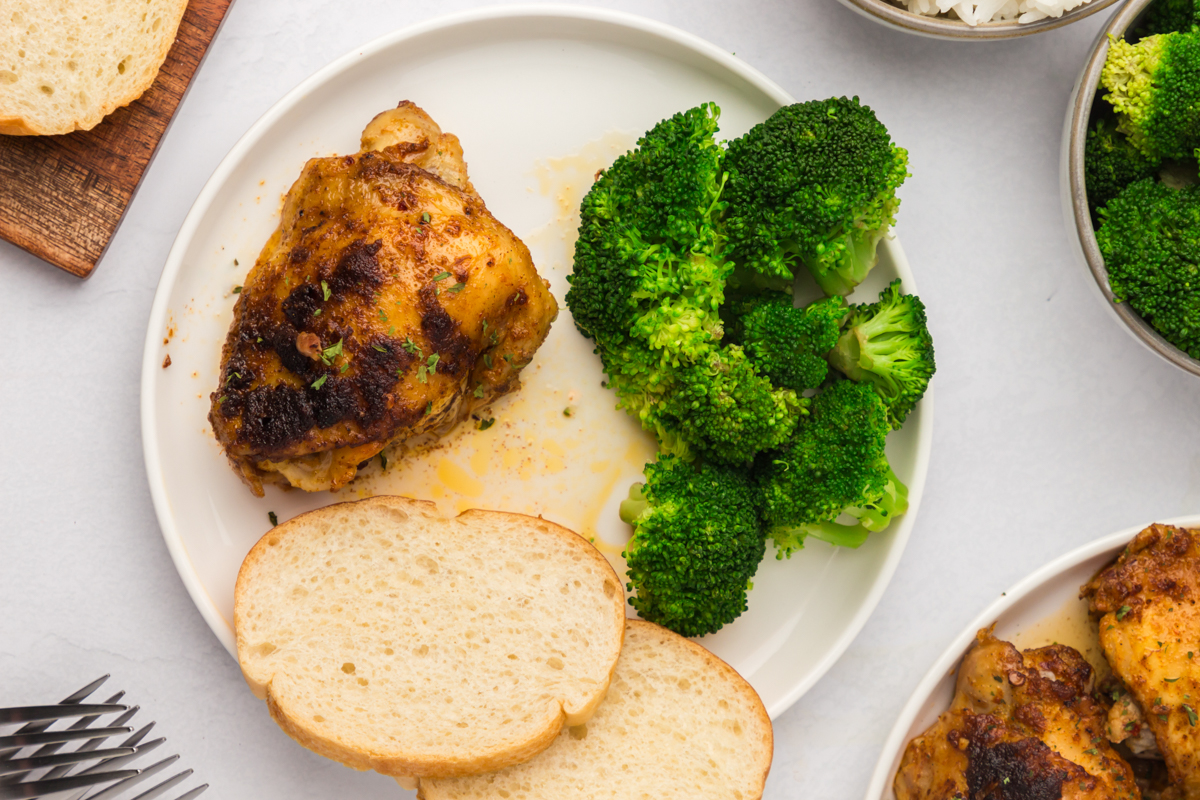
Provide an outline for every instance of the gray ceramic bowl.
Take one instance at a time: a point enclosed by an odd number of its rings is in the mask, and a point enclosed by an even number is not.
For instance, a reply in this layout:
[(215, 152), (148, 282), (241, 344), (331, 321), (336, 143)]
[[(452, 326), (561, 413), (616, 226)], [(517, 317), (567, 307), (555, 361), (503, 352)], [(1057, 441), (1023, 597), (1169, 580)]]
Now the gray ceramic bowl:
[(1068, 111), (1064, 133), (1061, 178), (1064, 209), (1068, 227), (1078, 234), (1071, 239), (1078, 244), (1078, 253), (1089, 269), (1106, 305), (1134, 337), (1154, 352), (1173, 364), (1193, 374), (1200, 375), (1200, 363), (1169, 343), (1125, 303), (1117, 303), (1110, 289), (1104, 261), (1099, 249), (1089, 211), (1084, 174), (1084, 153), (1087, 131), (1094, 102), (1104, 102), (1096, 97), (1100, 76), (1108, 51), (1110, 35), (1120, 39), (1154, 0), (1130, 0), (1113, 17), (1099, 36), (1076, 84)]
[(1064, 13), (1058, 18), (1048, 18), (1029, 23), (1005, 22), (992, 22), (971, 26), (958, 20), (939, 16), (928, 16), (912, 13), (885, 0), (840, 0), (842, 4), (874, 20), (892, 28), (919, 35), (972, 41), (1016, 38), (1051, 30), (1087, 17), (1112, 5), (1119, 0), (1095, 0)]

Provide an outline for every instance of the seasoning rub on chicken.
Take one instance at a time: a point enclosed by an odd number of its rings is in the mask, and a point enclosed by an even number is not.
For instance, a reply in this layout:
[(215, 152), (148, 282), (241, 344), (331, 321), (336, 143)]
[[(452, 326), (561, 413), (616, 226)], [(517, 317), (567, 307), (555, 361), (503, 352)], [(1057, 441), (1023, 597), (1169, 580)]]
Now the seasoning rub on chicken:
[(210, 422), (233, 467), (259, 497), (266, 482), (315, 491), (338, 489), (353, 479), (360, 465), (391, 444), (419, 434), (441, 431), (519, 385), (518, 375), (547, 336), (558, 307), (523, 243), (491, 214), (470, 183), (457, 137), (444, 133), (423, 110), (408, 102), (375, 118), (364, 131), (359, 154), (311, 159), (286, 197), (279, 228), (266, 243), (235, 305), (234, 319), (223, 349), (219, 388), (211, 394)]
[(1109, 565), (1081, 590), (1098, 622), (1100, 641), (1107, 661), (1132, 695), (1137, 706), (1124, 725), (1109, 725), (1114, 739), (1119, 740), (1147, 725), (1154, 736), (1148, 747), (1133, 747), (1135, 752), (1164, 759), (1172, 786), (1171, 798), (1200, 799), (1200, 593), (1200, 532), (1156, 523), (1138, 534), (1113, 564)]
[(1092, 697), (1093, 669), (1075, 649), (1058, 644), (1022, 652), (984, 629), (960, 666), (953, 705), (922, 735), (909, 742), (893, 784), (896, 800), (1137, 800), (1140, 796), (1131, 767), (1117, 754), (1105, 737), (1106, 711)]

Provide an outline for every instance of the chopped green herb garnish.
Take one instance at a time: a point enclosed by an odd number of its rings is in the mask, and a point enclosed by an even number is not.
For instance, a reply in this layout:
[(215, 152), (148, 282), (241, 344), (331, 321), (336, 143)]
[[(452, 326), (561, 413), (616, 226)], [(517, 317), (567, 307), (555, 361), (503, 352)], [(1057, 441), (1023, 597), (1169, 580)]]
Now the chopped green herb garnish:
[(327, 382), (328, 375), (323, 374), (316, 380), (311, 384), (311, 387), (318, 390)]
[(433, 282), (438, 282), (446, 278), (451, 277), (451, 273), (447, 271), (444, 271), (433, 277)]
[(509, 353), (503, 356), (504, 360), (510, 363), (511, 365), (512, 361), (512, 355), (513, 354)]
[(268, 518), (273, 527), (278, 525), (278, 519), (275, 511), (268, 511)]
[(386, 471), (388, 462), (385, 454), (380, 453), (379, 458), (380, 456), (381, 468)]
[(257, 343), (261, 343), (263, 340), (263, 338), (261, 337), (257, 337), (256, 341)]
[(427, 369), (423, 364), (418, 368), (417, 375), (418, 381), (423, 384), (428, 383), (427, 374)]
[(394, 335), (395, 330), (395, 326), (391, 325), (389, 328), (388, 335), (390, 336)]
[(439, 353), (432, 353), (427, 360), (428, 370), (430, 374), (436, 373), (436, 368), (440, 358)]
[(343, 340), (339, 339), (335, 344), (322, 350), (322, 361), (327, 365), (332, 363), (335, 358), (343, 353)]
[(320, 283), (323, 293), (323, 300), (328, 301), (331, 296), (331, 292), (326, 281), (322, 280)]
[(422, 223), (429, 223), (431, 219), (429, 212), (423, 212), (421, 217)]
[(373, 344), (372, 346), (376, 351), (385, 353), (388, 352), (387, 349), (377, 344)]
[(482, 332), (481, 330), (482, 335), (486, 336), (489, 322), (485, 319), (482, 324)]
[(476, 386), (473, 394), (475, 398), (482, 398), (484, 394), (482, 384)]
[(426, 411), (425, 409), (425, 414), (428, 415), (432, 413), (432, 400), (427, 403)]
[(465, 287), (465, 283), (459, 282), (448, 288), (450, 292), (458, 293), (462, 291)]
[(1127, 605), (1123, 605), (1118, 611), (1116, 617), (1118, 620), (1122, 620), (1130, 611), (1131, 607)]
[(492, 368), (493, 362), (491, 353), (484, 353), (483, 360), (487, 368)]
[(323, 310), (318, 308), (313, 312), (313, 316), (320, 316)]
[(402, 347), (411, 354), (416, 355), (421, 355), (421, 348), (412, 341), (410, 337), (407, 337)]
[(1180, 679), (1178, 678), (1167, 678), (1169, 679), (1165, 679), (1164, 678), (1165, 682), (1172, 683), (1176, 682)]
[(493, 426), (495, 422), (495, 418), (491, 418), (489, 419), (480, 421), (479, 430), (483, 431)]
[(379, 315), (380, 319), (384, 322), (390, 322), (386, 314), (382, 308), (379, 311)]
[(232, 290), (232, 293), (236, 294), (240, 294), (243, 290), (243, 286), (239, 285), (238, 286), (234, 286)]
[(562, 413), (564, 417), (569, 417), (573, 416), (574, 410), (572, 407), (569, 406), (564, 408)]
[(1181, 706), (1187, 715), (1190, 727), (1195, 727), (1197, 722), (1197, 713), (1192, 706), (1185, 704)]
[(344, 373), (348, 370), (349, 366), (349, 362), (344, 362), (341, 366), (339, 370), (340, 373)]
[(1090, 748), (1084, 751), (1084, 752), (1089, 755), (1096, 755), (1098, 754), (1098, 750), (1094, 748)]

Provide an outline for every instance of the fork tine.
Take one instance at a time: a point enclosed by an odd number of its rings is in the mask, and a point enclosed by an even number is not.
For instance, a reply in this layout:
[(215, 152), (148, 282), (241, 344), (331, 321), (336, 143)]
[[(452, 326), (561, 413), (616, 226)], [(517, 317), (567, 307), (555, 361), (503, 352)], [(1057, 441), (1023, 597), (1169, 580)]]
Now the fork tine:
[(123, 780), (94, 794), (90, 795), (86, 800), (114, 800), (131, 787), (159, 773), (178, 760), (179, 755), (173, 755), (141, 770), (138, 775)]
[(127, 706), (116, 704), (76, 704), (74, 705), (55, 705), (0, 708), (0, 724), (12, 724), (30, 722), (52, 721), (77, 717), (95, 716), (127, 710)]
[(180, 783), (187, 779), (192, 773), (193, 769), (186, 769), (141, 794), (137, 795), (133, 800), (153, 800)]
[(52, 755), (31, 757), (11, 760), (0, 765), (0, 775), (5, 775), (65, 765), (76, 764), (98, 758), (112, 758), (123, 757), (136, 754), (137, 750), (133, 748), (113, 748), (91, 752), (84, 752), (76, 751)]
[[(91, 694), (105, 682), (111, 675), (106, 674), (78, 690), (62, 700), (59, 704), (77, 704)], [(18, 730), (17, 733), (31, 733), (45, 731), (52, 723), (46, 723), (32, 723), (25, 726)]]
[[(76, 752), (85, 753), (95, 751), (105, 740), (106, 736), (98, 736), (89, 740), (76, 749)], [(42, 779), (58, 778), (69, 772), (70, 767), (55, 767), (44, 775)], [(133, 706), (114, 721), (117, 725), (126, 722), (139, 710), (139, 706)], [(54, 745), (47, 745), (34, 752), (33, 756), (39, 756), (48, 753), (58, 751), (58, 747)], [(135, 735), (118, 746), (131, 747), (142, 737)], [(82, 720), (68, 730), (83, 729), (88, 723)], [(86, 729), (94, 733), (101, 729)], [(152, 724), (144, 729), (148, 732)], [(115, 697), (123, 696), (123, 692)]]
[(132, 731), (132, 727), (108, 727), (99, 729), (88, 729), (73, 731), (65, 730), (0, 736), (0, 749), (29, 747), (53, 743), (60, 743), (99, 736), (107, 737)]
[(109, 769), (123, 766), (160, 746), (165, 742), (165, 738), (160, 738), (137, 747), (129, 748), (131, 752), (127, 754), (115, 754), (111, 757), (104, 757), (100, 754), (106, 751), (98, 751), (89, 757), (101, 757), (105, 758), (98, 763), (81, 771), (77, 774), (89, 774), (103, 771)]
[(51, 779), (43, 779), (20, 783), (0, 783), (0, 800), (21, 800), (25, 798), (35, 798), (47, 795), (100, 784), (131, 777), (137, 774), (139, 770), (119, 770), (110, 772)]
[(209, 788), (209, 784), (204, 784), (186, 792), (175, 800), (193, 800)]
[[(91, 724), (101, 717), (94, 715), (78, 719), (64, 730), (75, 731), (88, 729)], [(102, 744), (106, 737), (102, 736), (90, 739), (78, 748), (78, 752), (86, 752), (94, 750)], [(61, 749), (61, 744), (48, 744), (40, 747), (32, 753), (32, 757), (51, 754)], [(42, 780), (54, 778), (64, 775), (69, 771), (70, 767), (57, 767), (42, 776)], [(137, 711), (138, 707), (134, 706), (119, 717), (113, 724), (121, 724), (126, 721)], [(0, 764), (16, 756), (20, 748), (0, 753)], [(123, 698), (125, 692), (121, 691), (111, 696), (106, 703), (110, 705)], [(40, 723), (36, 725), (28, 725), (19, 730), (23, 731), (27, 728), (36, 727), (43, 730), (54, 723)]]

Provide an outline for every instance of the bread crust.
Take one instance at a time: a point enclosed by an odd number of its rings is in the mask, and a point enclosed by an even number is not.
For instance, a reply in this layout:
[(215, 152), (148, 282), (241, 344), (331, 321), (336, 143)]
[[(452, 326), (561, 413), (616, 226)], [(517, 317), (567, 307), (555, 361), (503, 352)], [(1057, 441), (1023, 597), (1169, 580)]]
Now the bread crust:
[[(401, 781), (403, 788), (416, 788), (418, 800), (476, 800), (521, 794), (527, 800), (564, 800), (563, 764), (569, 764), (570, 784), (585, 783), (596, 788), (587, 797), (623, 798), (630, 788), (628, 778), (622, 784), (619, 773), (631, 770), (643, 780), (648, 776), (637, 771), (640, 765), (623, 762), (626, 757), (636, 762), (648, 758), (666, 767), (655, 783), (638, 783), (636, 797), (686, 797), (690, 800), (721, 800), (734, 795), (724, 783), (693, 795), (694, 787), (677, 787), (679, 764), (685, 762), (686, 754), (676, 749), (695, 747), (687, 738), (668, 735), (652, 740), (644, 730), (634, 733), (637, 752), (623, 753), (611, 747), (572, 749), (565, 756), (554, 750), (516, 769), (514, 773), (446, 781), (424, 777), (415, 784)], [(718, 673), (713, 683), (722, 687), (717, 697), (749, 712), (737, 720), (759, 735), (745, 742), (754, 751), (747, 765), (725, 775), (738, 778), (737, 787), (741, 800), (760, 800), (773, 758), (773, 733), (770, 718), (757, 693), (733, 668), (703, 647), (653, 623), (635, 619), (627, 619), (625, 645), (628, 652), (651, 650), (669, 662), (688, 662), (689, 670)], [(621, 699), (606, 702), (641, 704), (644, 700), (631, 700), (630, 684), (644, 662), (635, 652), (629, 665), (616, 669), (617, 686), (627, 680)], [(688, 701), (687, 688), (668, 682), (655, 684), (676, 704), (686, 708)], [(663, 708), (661, 700), (650, 700), (637, 717), (618, 712), (616, 718), (623, 722), (653, 718)], [(611, 743), (614, 729), (622, 739), (628, 733), (620, 727), (607, 727), (604, 736)], [(594, 720), (580, 738), (590, 741), (595, 732)], [(617, 785), (605, 785), (605, 775), (617, 773)], [(576, 738), (574, 730), (570, 736), (559, 735), (564, 745)], [(622, 770), (611, 769), (614, 765), (624, 763)], [(499, 795), (501, 788), (511, 792)]]
[(131, 85), (124, 93), (111, 98), (98, 97), (88, 112), (60, 125), (39, 124), (38, 120), (15, 114), (8, 114), (3, 107), (4, 98), (0, 96), (0, 135), (26, 136), (31, 135), (60, 135), (78, 131), (87, 131), (97, 126), (106, 116), (138, 99), (153, 85), (170, 50), (174, 44), (178, 30), (189, 0), (177, 0), (169, 10), (170, 17), (158, 37), (151, 62), (155, 65), (153, 70), (146, 70), (141, 79)]
[[(434, 503), (400, 497), (382, 496), (359, 501), (336, 504), (304, 513), (267, 532), (245, 557), (235, 584), (235, 628), (239, 661), (245, 680), (255, 695), (265, 700), (272, 718), (295, 741), (314, 752), (358, 770), (372, 770), (397, 778), (437, 777), (445, 778), (479, 774), (526, 762), (551, 745), (564, 726), (581, 724), (591, 717), (603, 699), (614, 672), (624, 638), (624, 597), (617, 574), (605, 557), (575, 532), (546, 520), (508, 512), (469, 510), (450, 520), (440, 516)], [(407, 751), (399, 744), (385, 752), (368, 752), (333, 738), (294, 714), (272, 686), (278, 675), (260, 676), (247, 664), (250, 644), (243, 635), (243, 619), (247, 612), (253, 572), (279, 540), (313, 519), (332, 515), (348, 505), (361, 508), (384, 507), (429, 520), (487, 529), (500, 521), (529, 528), (529, 536), (548, 536), (558, 539), (590, 561), (590, 565), (605, 572), (616, 589), (606, 625), (615, 634), (608, 643), (609, 661), (607, 673), (587, 700), (574, 706), (570, 697), (549, 700), (543, 716), (521, 741), (502, 741), (489, 748), (472, 748), (469, 752), (447, 753), (430, 756)]]

